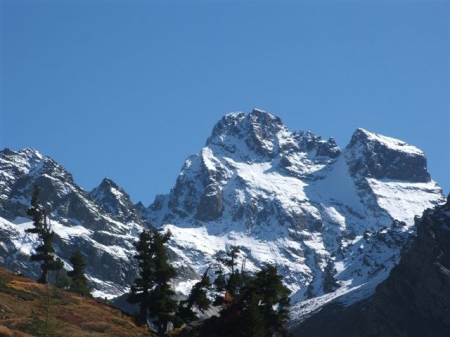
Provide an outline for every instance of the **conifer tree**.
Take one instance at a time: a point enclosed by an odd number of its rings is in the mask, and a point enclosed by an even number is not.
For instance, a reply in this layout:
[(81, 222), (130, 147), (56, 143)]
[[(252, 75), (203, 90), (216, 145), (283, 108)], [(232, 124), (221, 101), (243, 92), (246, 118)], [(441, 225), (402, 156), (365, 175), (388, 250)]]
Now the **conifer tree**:
[[(268, 331), (271, 329), (281, 327), (288, 320), (288, 316), (290, 304), (290, 298), (289, 300), (290, 291), (282, 282), (282, 276), (278, 274), (276, 266), (267, 264), (256, 274), (254, 278), (247, 282), (242, 292), (241, 297), (242, 305), (246, 310), (246, 314), (249, 315), (249, 323), (253, 321), (260, 321), (261, 316), (265, 325), (265, 330)], [(248, 324), (248, 329), (257, 329)]]
[(148, 308), (150, 303), (150, 291), (154, 285), (154, 267), (153, 254), (150, 247), (152, 240), (152, 234), (148, 231), (144, 230), (139, 236), (139, 240), (135, 243), (135, 247), (138, 253), (133, 257), (138, 261), (139, 277), (136, 278), (134, 284), (131, 288), (127, 301), (133, 304), (139, 304), (140, 310), (138, 320), (140, 324), (145, 324), (147, 321)]
[(67, 275), (71, 278), (71, 282), (69, 288), (70, 291), (75, 292), (81, 295), (86, 296), (91, 296), (91, 290), (87, 283), (87, 279), (85, 275), (85, 270), (86, 264), (83, 257), (82, 253), (78, 250), (71, 255), (69, 260), (72, 264), (73, 270), (68, 272)]
[(153, 255), (154, 267), (154, 287), (150, 292), (150, 297), (149, 310), (150, 318), (154, 318), (157, 329), (160, 335), (164, 335), (167, 331), (168, 323), (171, 322), (176, 326), (181, 325), (181, 321), (175, 314), (178, 305), (176, 300), (172, 298), (175, 294), (170, 285), (170, 280), (176, 276), (176, 272), (173, 266), (169, 263), (165, 245), (170, 239), (171, 235), (170, 231), (165, 234), (162, 234), (155, 230), (152, 237), (151, 251)]
[(201, 279), (201, 280), (194, 285), (187, 299), (182, 301), (180, 301), (177, 313), (177, 316), (184, 320), (187, 323), (198, 320), (199, 318), (193, 310), (194, 306), (195, 307), (202, 312), (209, 309), (211, 302), (207, 295), (207, 290), (211, 288), (211, 282), (208, 273), (210, 267), (208, 267)]
[(61, 269), (63, 265), (62, 261), (58, 258), (55, 259), (55, 251), (52, 245), (52, 241), (55, 233), (51, 229), (51, 227), (47, 220), (46, 210), (40, 205), (39, 201), (40, 191), (39, 187), (35, 185), (31, 201), (31, 207), (27, 210), (27, 214), (33, 219), (33, 227), (26, 230), (26, 232), (37, 234), (42, 242), (43, 243), (36, 248), (36, 253), (31, 255), (31, 261), (42, 261), (41, 267), (42, 273), (38, 281), (46, 285), (47, 281), (48, 271)]
[(262, 311), (259, 305), (260, 299), (258, 295), (252, 294), (248, 300), (247, 304), (247, 308), (244, 315), (245, 326), (244, 331), (246, 331), (248, 336), (255, 337), (262, 337), (267, 335), (267, 332), (264, 320), (264, 316)]
[(138, 303), (140, 306), (139, 320), (141, 324), (147, 322), (147, 315), (153, 319), (159, 334), (164, 335), (170, 321), (176, 325), (180, 325), (181, 321), (175, 314), (177, 307), (177, 301), (172, 298), (175, 294), (170, 285), (170, 280), (176, 276), (176, 271), (169, 263), (165, 245), (171, 237), (171, 233), (162, 234), (156, 230), (150, 231), (144, 231), (140, 234), (139, 239), (135, 246), (137, 251), (135, 257), (139, 262), (138, 264), (140, 277), (136, 278), (134, 285), (132, 286), (128, 300), (131, 303)]
[[(218, 271), (216, 271), (217, 277), (214, 282), (217, 291), (227, 291), (231, 296), (235, 296), (237, 294), (239, 286), (242, 280), (242, 276), (237, 268), (235, 269), (240, 251), (240, 248), (237, 246), (231, 246), (228, 252), (226, 253), (222, 251), (217, 254), (216, 259), (219, 265)], [(228, 267), (231, 271), (227, 276), (224, 273), (223, 267)], [(217, 301), (220, 302), (220, 299)]]

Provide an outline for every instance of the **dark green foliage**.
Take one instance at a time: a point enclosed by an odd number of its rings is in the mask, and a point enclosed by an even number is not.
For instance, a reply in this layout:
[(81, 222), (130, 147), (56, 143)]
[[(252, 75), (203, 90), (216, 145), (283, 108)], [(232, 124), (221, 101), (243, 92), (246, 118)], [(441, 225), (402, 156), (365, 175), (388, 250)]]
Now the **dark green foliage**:
[(231, 246), (229, 251), (227, 252), (225, 257), (218, 256), (217, 260), (221, 262), (227, 267), (231, 268), (231, 272), (234, 273), (234, 268), (237, 264), (236, 260), (240, 252), (240, 248), (237, 246)]
[(209, 309), (211, 302), (207, 296), (207, 290), (211, 288), (211, 282), (208, 273), (210, 268), (209, 266), (203, 275), (200, 281), (195, 284), (186, 300), (180, 301), (178, 309), (177, 316), (184, 320), (187, 323), (198, 320), (199, 318), (192, 309), (195, 307), (202, 312)]
[(131, 288), (127, 301), (133, 304), (139, 303), (140, 309), (138, 320), (139, 324), (145, 324), (147, 321), (147, 312), (150, 301), (149, 292), (154, 283), (154, 266), (153, 255), (150, 248), (152, 241), (152, 236), (149, 232), (144, 230), (139, 236), (139, 240), (135, 245), (137, 253), (134, 257), (138, 262), (139, 273), (140, 277), (136, 278), (134, 284)]
[(217, 274), (216, 278), (214, 281), (215, 290), (219, 292), (222, 292), (226, 290), (227, 286), (227, 281), (224, 272), (222, 268), (218, 268), (220, 269), (215, 272)]
[(155, 286), (150, 293), (150, 304), (148, 308), (151, 318), (156, 318), (156, 325), (160, 334), (164, 334), (167, 329), (168, 323), (172, 322), (176, 325), (180, 325), (179, 318), (174, 315), (174, 314), (177, 309), (177, 301), (172, 298), (175, 294), (169, 285), (170, 280), (176, 276), (176, 272), (172, 265), (169, 264), (165, 246), (164, 245), (171, 237), (170, 231), (163, 235), (159, 231), (154, 231), (152, 243), (150, 248), (153, 255), (154, 267), (154, 282)]
[(78, 250), (71, 255), (69, 260), (72, 264), (73, 270), (68, 272), (67, 274), (71, 279), (69, 290), (84, 296), (91, 296), (91, 290), (87, 283), (87, 279), (85, 275), (85, 270), (86, 264), (83, 257), (82, 253)]
[(136, 278), (134, 285), (132, 286), (128, 300), (131, 303), (140, 303), (140, 311), (139, 320), (143, 325), (147, 320), (147, 311), (151, 319), (153, 319), (159, 333), (162, 335), (166, 332), (169, 321), (179, 326), (181, 323), (180, 319), (174, 314), (177, 309), (177, 301), (172, 298), (175, 294), (170, 285), (170, 280), (176, 276), (175, 269), (169, 264), (165, 244), (171, 238), (171, 233), (162, 234), (155, 230), (151, 232), (145, 230), (139, 235), (139, 240), (136, 244), (137, 255), (134, 255), (138, 262), (140, 277)]
[(245, 330), (249, 336), (253, 337), (257, 337), (266, 336), (267, 333), (264, 320), (264, 316), (262, 311), (259, 306), (259, 298), (255, 295), (251, 295), (247, 303), (247, 309), (244, 315), (244, 321), (247, 322), (247, 327)]
[[(238, 293), (238, 289), (242, 283), (242, 278), (238, 269), (234, 269), (237, 265), (237, 259), (241, 249), (237, 246), (231, 246), (229, 251), (225, 253), (226, 252), (221, 251), (216, 255), (216, 259), (220, 268), (216, 271), (217, 277), (214, 283), (216, 290), (220, 292), (225, 290), (233, 296)], [(223, 267), (229, 268), (232, 272), (225, 276)]]
[(68, 275), (64, 272), (57, 271), (56, 276), (56, 284), (55, 284), (57, 288), (68, 290), (71, 284), (71, 279), (67, 276)]
[[(219, 273), (219, 277), (225, 277), (227, 289), (234, 288), (229, 282), (236, 282), (235, 293), (231, 294), (228, 290), (225, 290), (225, 295), (220, 297), (220, 301), (221, 308), (220, 317), (212, 317), (206, 320), (191, 331), (185, 336), (210, 337), (228, 336), (239, 337), (265, 337), (274, 336), (287, 337), (291, 335), (284, 326), (288, 319), (288, 312), (290, 305), (290, 291), (282, 282), (282, 276), (278, 274), (277, 268), (272, 265), (266, 265), (258, 272), (252, 276), (245, 272), (243, 267), (240, 271), (235, 268), (232, 274), (224, 276), (223, 272)], [(231, 256), (229, 260), (222, 260), (230, 262)], [(236, 255), (233, 261), (236, 262)]]
[[(233, 297), (233, 301), (222, 310), (222, 316), (236, 320), (236, 324), (241, 326), (241, 334), (244, 336), (268, 336), (270, 331), (274, 331), (278, 329), (282, 329), (283, 325), (288, 319), (288, 315), (290, 303), (289, 297), (290, 293), (289, 289), (282, 284), (282, 276), (278, 274), (276, 266), (270, 265), (266, 265), (253, 277), (245, 276), (243, 279), (243, 285), (239, 293)], [(237, 315), (237, 319), (232, 317)]]
[(265, 324), (267, 328), (272, 327), (278, 327), (283, 325), (288, 320), (288, 316), (290, 304), (290, 298), (289, 300), (290, 291), (282, 282), (282, 276), (278, 274), (277, 269), (275, 266), (268, 264), (256, 274), (254, 279), (250, 280), (243, 290), (242, 298), (244, 302), (249, 303), (256, 300), (259, 301), (258, 307), (263, 315)]
[(52, 245), (52, 241), (55, 233), (51, 229), (51, 227), (47, 220), (46, 210), (39, 204), (39, 196), (40, 192), (39, 187), (35, 184), (31, 202), (31, 207), (27, 210), (27, 214), (33, 219), (33, 227), (26, 230), (27, 232), (37, 234), (42, 242), (42, 244), (36, 248), (36, 253), (31, 255), (31, 261), (42, 261), (41, 267), (42, 273), (38, 281), (39, 282), (45, 284), (47, 283), (47, 275), (49, 270), (60, 270), (63, 266), (62, 261), (58, 258), (55, 259), (55, 251)]

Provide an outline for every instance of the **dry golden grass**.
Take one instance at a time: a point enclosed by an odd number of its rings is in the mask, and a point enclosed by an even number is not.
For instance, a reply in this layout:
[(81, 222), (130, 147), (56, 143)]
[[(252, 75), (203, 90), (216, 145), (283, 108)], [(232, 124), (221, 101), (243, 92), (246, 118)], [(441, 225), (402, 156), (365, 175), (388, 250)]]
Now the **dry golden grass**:
[(0, 325), (0, 337), (33, 337), (30, 335), (16, 330), (12, 330), (5, 326)]
[(31, 293), (41, 293), (45, 292), (45, 285), (37, 283), (30, 283), (29, 281), (25, 282), (17, 280), (14, 280), (5, 285), (8, 287), (15, 290), (20, 291)]
[[(66, 337), (76, 337), (80, 336), (95, 337), (115, 336), (120, 337), (132, 337), (155, 336), (145, 328), (135, 326), (131, 317), (124, 315), (118, 310), (106, 304), (91, 298), (83, 298), (75, 294), (63, 291), (50, 286), (43, 285), (12, 273), (0, 267), (0, 337), (29, 337), (33, 335), (33, 322), (39, 317), (50, 316), (51, 323), (58, 335)], [(45, 305), (46, 299), (50, 299), (50, 305)]]

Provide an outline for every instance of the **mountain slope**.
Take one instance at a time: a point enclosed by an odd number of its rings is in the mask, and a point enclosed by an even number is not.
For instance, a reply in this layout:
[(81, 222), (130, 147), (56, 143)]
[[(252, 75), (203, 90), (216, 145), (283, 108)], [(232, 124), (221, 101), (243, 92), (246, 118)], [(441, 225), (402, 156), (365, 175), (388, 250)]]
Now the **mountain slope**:
[(450, 194), (447, 203), (432, 210), (426, 210), (417, 225), (417, 235), (410, 250), (403, 255), (401, 261), (392, 271), (388, 279), (379, 286), (375, 294), (367, 306), (367, 310), (363, 317), (362, 335), (367, 336), (416, 336), (427, 337), (448, 336), (450, 329)]
[(323, 306), (319, 312), (306, 318), (302, 323), (292, 328), (294, 336), (311, 337), (327, 336), (362, 337), (390, 336), (395, 337), (441, 337), (448, 336), (450, 329), (450, 195), (447, 203), (425, 211), (422, 217), (417, 219), (417, 236), (412, 238), (412, 243), (409, 248), (405, 250), (398, 265), (393, 268), (388, 278), (379, 285), (373, 295), (359, 302), (346, 307), (337, 302)]
[(5, 150), (0, 152), (0, 264), (35, 277), (39, 266), (30, 262), (29, 257), (36, 242), (34, 236), (24, 232), (32, 223), (25, 216), (34, 183), (44, 188), (43, 203), (51, 213), (51, 223), (57, 235), (55, 241), (58, 256), (65, 261), (77, 247), (87, 255), (88, 277), (98, 296), (117, 296), (127, 291), (135, 276), (134, 244), (139, 232), (150, 225), (172, 231), (173, 237), (169, 244), (170, 256), (180, 275), (174, 287), (185, 294), (196, 280), (214, 260), (214, 254), (233, 245), (243, 246), (239, 264), (251, 272), (268, 262), (276, 265), (293, 294), (292, 325), (297, 324), (329, 302), (338, 302), (348, 305), (370, 296), (399, 260), (401, 250), (415, 232), (414, 218), (426, 209), (444, 202), (441, 189), (431, 180), (426, 167), (426, 158), (422, 151), (401, 141), (359, 129), (355, 131), (348, 146), (342, 150), (332, 138), (326, 140), (309, 132), (290, 132), (280, 119), (261, 110), (253, 110), (250, 114), (234, 113), (225, 116), (216, 124), (202, 151), (188, 157), (170, 193), (158, 196), (146, 210), (142, 204), (133, 204), (126, 192), (108, 178), (89, 193), (80, 188), (61, 165), (31, 149), (17, 151)]
[(53, 287), (40, 284), (0, 268), (0, 336), (31, 336), (36, 334), (39, 321), (43, 322), (48, 319), (49, 324), (48, 335), (57, 336), (116, 336), (120, 337), (131, 336), (135, 337), (142, 336), (153, 336), (147, 329), (138, 327), (134, 323), (131, 317), (123, 315), (120, 311), (106, 304), (87, 298), (83, 298), (73, 293), (69, 293)]
[[(426, 209), (445, 201), (440, 188), (431, 180), (426, 168), (426, 158), (422, 151), (401, 141), (372, 133), (362, 129), (356, 130), (348, 146), (342, 151), (333, 139), (325, 140), (308, 132), (289, 132), (280, 119), (260, 110), (254, 110), (250, 114), (236, 113), (227, 115), (216, 125), (201, 152), (187, 159), (173, 188), (168, 195), (158, 196), (149, 209), (149, 221), (174, 233), (171, 248), (181, 259), (178, 265), (192, 265), (199, 273), (203, 272), (215, 253), (232, 245), (242, 246), (246, 269), (253, 272), (264, 262), (276, 263), (293, 293), (292, 299), (300, 305), (294, 307), (294, 317), (303, 317), (334, 298), (345, 295), (345, 301), (350, 303), (370, 295), (398, 261), (401, 249), (414, 229), (414, 217)], [(324, 282), (334, 278), (339, 286), (332, 290)]]
[(135, 275), (134, 250), (133, 243), (136, 239), (137, 234), (150, 224), (142, 218), (140, 205), (133, 205), (125, 192), (107, 178), (92, 193), (87, 193), (75, 183), (70, 173), (49, 157), (44, 157), (33, 149), (25, 149), (17, 152), (6, 150), (0, 152), (0, 176), (1, 180), (0, 201), (0, 264), (12, 270), (20, 271), (30, 277), (36, 278), (39, 265), (30, 261), (29, 256), (37, 244), (35, 235), (25, 232), (32, 224), (31, 219), (26, 218), (26, 211), (30, 204), (33, 187), (36, 183), (41, 189), (41, 202), (50, 213), (51, 225), (56, 234), (54, 241), (57, 254), (66, 264), (66, 268), (69, 269), (68, 258), (77, 249), (82, 250), (89, 262), (87, 270), (89, 281), (95, 290), (94, 294), (102, 297), (122, 294), (134, 279)]

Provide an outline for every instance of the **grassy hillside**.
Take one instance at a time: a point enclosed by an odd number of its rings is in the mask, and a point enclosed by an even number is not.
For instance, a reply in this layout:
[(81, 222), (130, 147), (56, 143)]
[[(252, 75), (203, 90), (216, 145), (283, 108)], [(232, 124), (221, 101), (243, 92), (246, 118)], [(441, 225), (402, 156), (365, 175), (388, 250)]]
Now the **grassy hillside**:
[(88, 337), (105, 336), (131, 337), (154, 336), (144, 328), (136, 327), (131, 317), (122, 314), (119, 310), (90, 298), (83, 298), (75, 294), (63, 291), (52, 286), (43, 285), (13, 273), (4, 269), (0, 268), (0, 337), (57, 336), (84, 336)]

